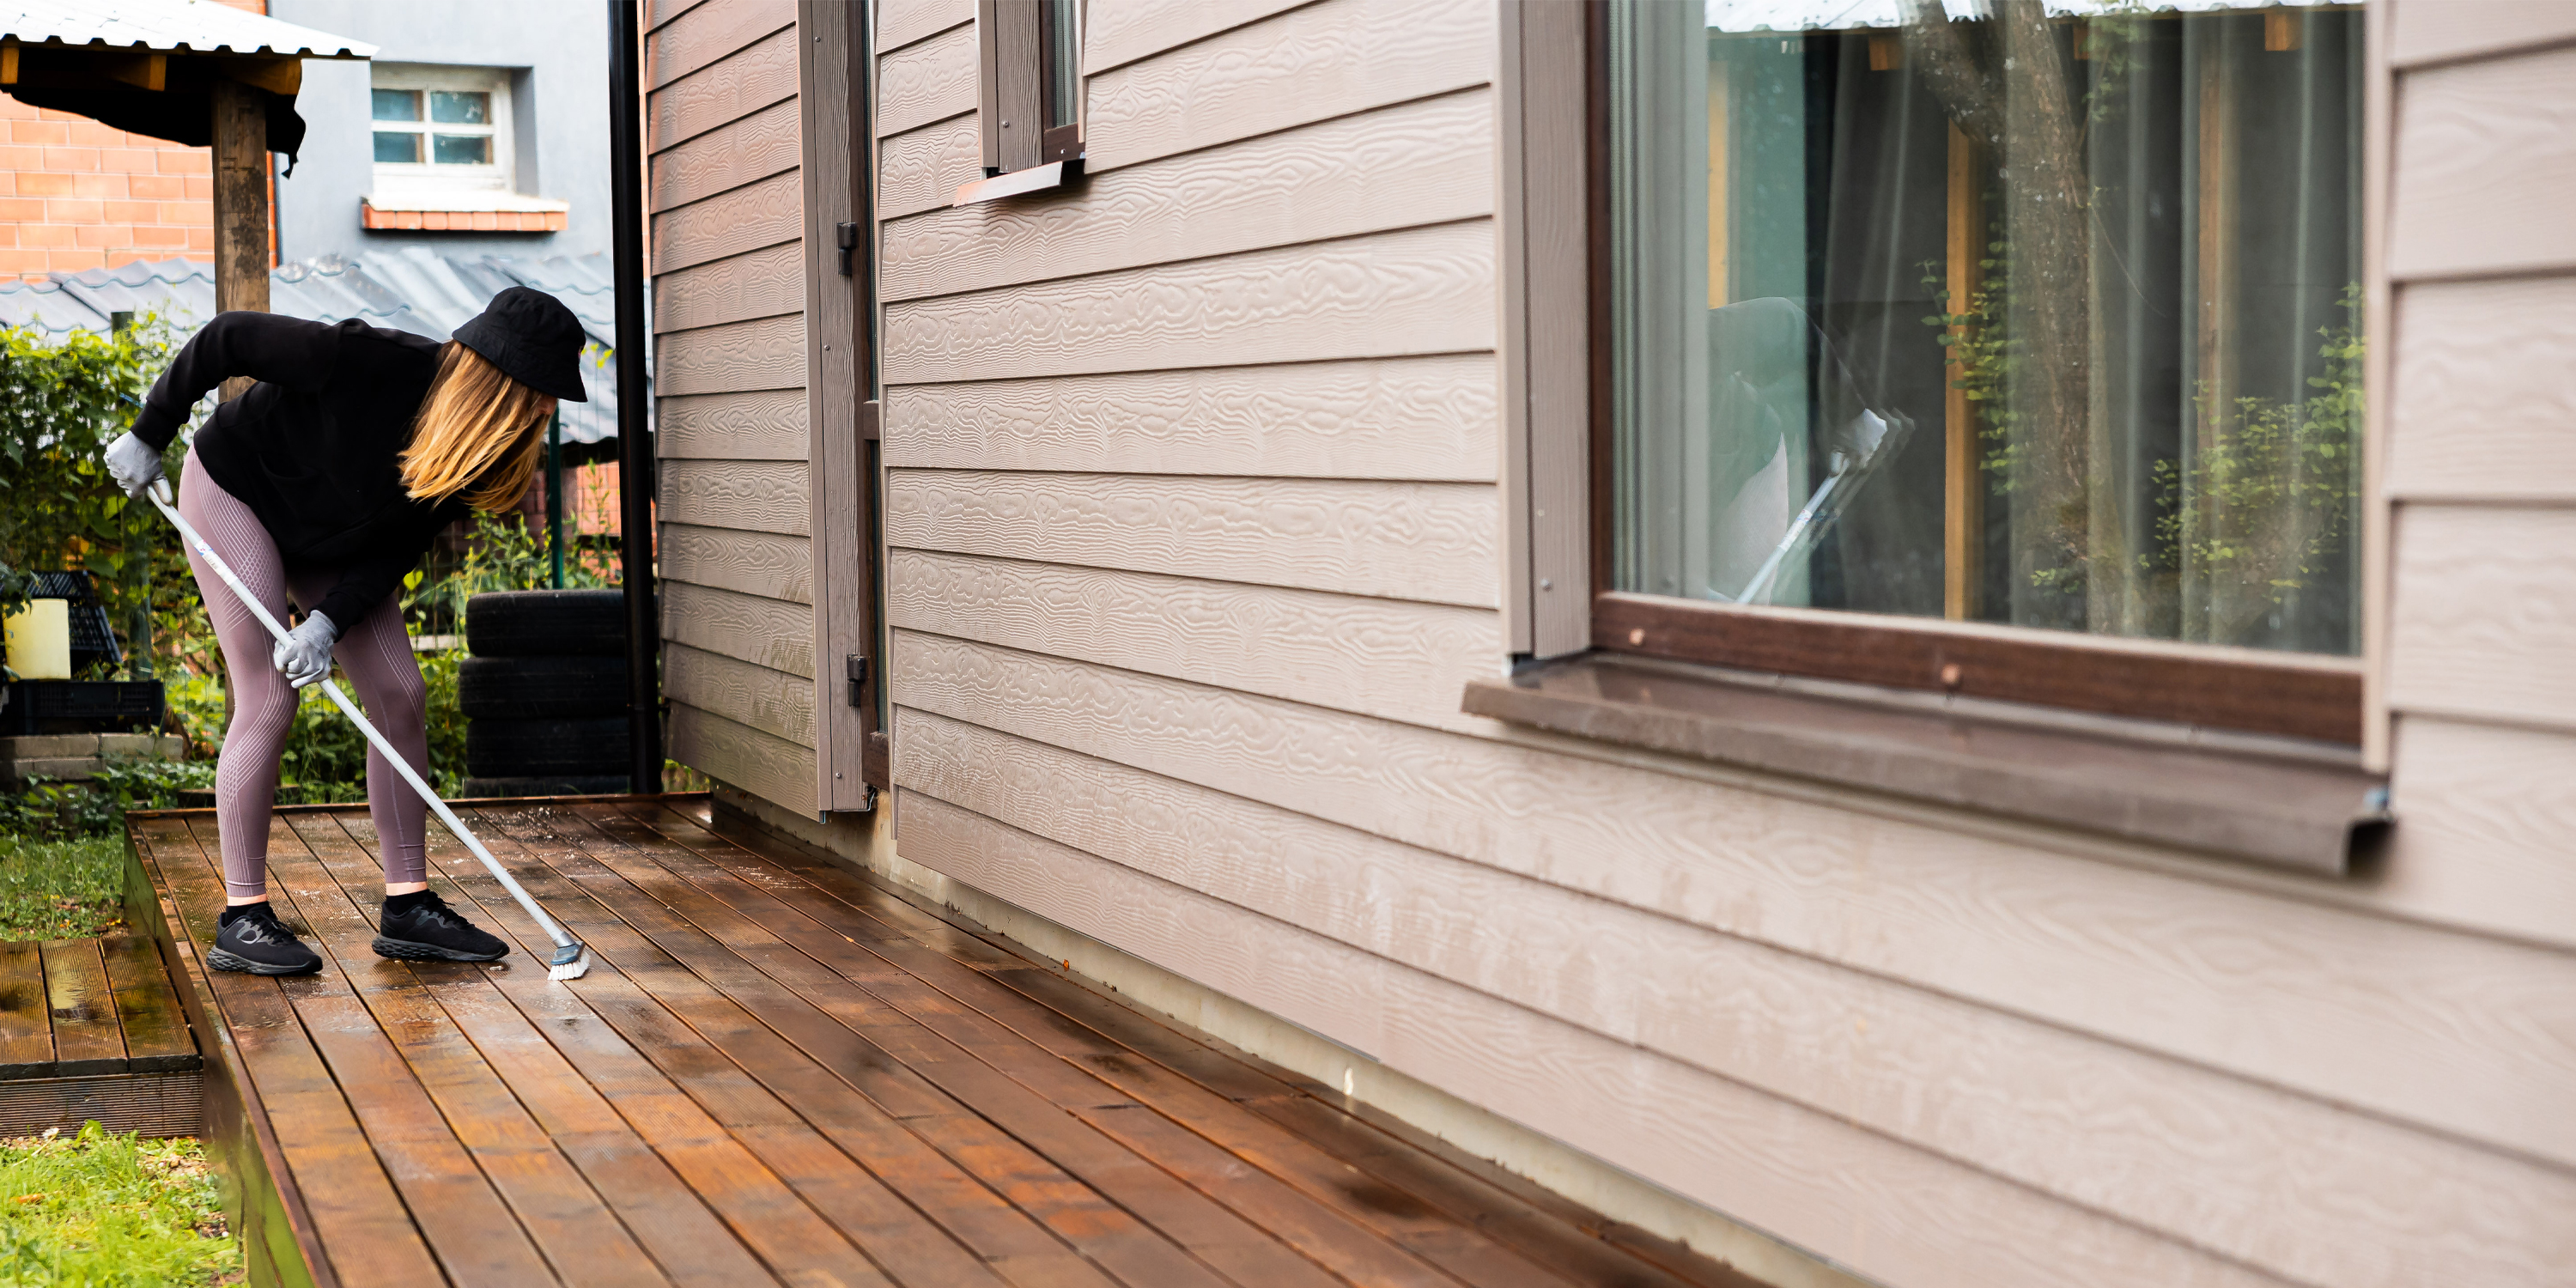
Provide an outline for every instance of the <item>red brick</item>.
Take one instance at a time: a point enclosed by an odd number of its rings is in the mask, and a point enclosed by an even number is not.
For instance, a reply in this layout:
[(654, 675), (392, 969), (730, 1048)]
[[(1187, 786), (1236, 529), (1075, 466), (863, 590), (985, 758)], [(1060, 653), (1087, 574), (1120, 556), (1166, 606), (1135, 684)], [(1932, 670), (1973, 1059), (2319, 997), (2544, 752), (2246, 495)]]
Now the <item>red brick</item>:
[(16, 225), (8, 224), (0, 224), (0, 247), (15, 248), (18, 243), (17, 234), (18, 230)]
[(38, 110), (6, 94), (0, 94), (0, 120), (38, 119)]
[(45, 169), (53, 171), (69, 173), (98, 171), (99, 163), (99, 150), (95, 148), (48, 146), (45, 150)]
[(127, 147), (102, 149), (99, 154), (99, 166), (105, 172), (156, 174), (156, 158), (152, 150)]
[[(0, 144), (0, 170), (15, 171), (29, 171), (41, 168), (41, 148), (6, 144)], [(5, 137), (5, 129), (0, 129), (0, 137)]]
[(68, 136), (71, 145), (90, 149), (131, 147), (133, 138), (127, 132), (104, 125), (88, 118), (70, 123)]
[(100, 221), (102, 203), (94, 199), (55, 198), (47, 201), (47, 218), (49, 222), (73, 226), (94, 224)]
[(191, 226), (186, 229), (188, 249), (193, 251), (200, 250), (208, 252), (213, 251), (213, 230), (210, 223), (205, 225)]
[(71, 248), (75, 240), (69, 227), (61, 224), (31, 222), (20, 225), (21, 244), (30, 248)]
[(49, 267), (56, 271), (78, 271), (105, 266), (105, 252), (93, 249), (61, 250), (48, 250), (47, 257)]
[(46, 252), (8, 249), (0, 251), (0, 277), (19, 277), (40, 273), (46, 270)]
[(499, 228), (497, 212), (483, 211), (474, 213), (472, 227), (479, 231), (493, 231)]
[(9, 123), (10, 141), (21, 144), (60, 146), (67, 142), (68, 127), (58, 122), (17, 120)]
[(154, 222), (176, 225), (212, 224), (211, 203), (202, 201), (164, 201), (157, 203), (160, 212)]
[(159, 203), (124, 200), (109, 200), (102, 203), (102, 218), (110, 222), (129, 225), (155, 223), (159, 218)]
[(85, 173), (73, 175), (73, 192), (76, 196), (103, 199), (124, 199), (128, 194), (127, 176), (121, 173)]
[(159, 173), (211, 176), (210, 150), (201, 148), (184, 148), (174, 147), (161, 150), (156, 154), (156, 163)]
[(165, 201), (183, 199), (185, 195), (185, 181), (179, 177), (154, 174), (133, 174), (128, 177), (129, 196), (137, 200)]
[(212, 182), (210, 174), (186, 176), (183, 180), (186, 197), (192, 200), (212, 202)]
[(188, 245), (188, 228), (148, 224), (136, 226), (133, 230), (133, 245), (139, 247), (153, 247), (183, 249)]
[(42, 200), (18, 197), (0, 198), (0, 220), (15, 222), (41, 222), (44, 216)]
[(72, 176), (66, 174), (50, 173), (38, 171), (22, 171), (16, 175), (16, 194), (22, 196), (70, 196), (73, 190)]
[(78, 225), (74, 230), (77, 243), (85, 247), (105, 249), (117, 249), (132, 245), (132, 231), (130, 225), (118, 223)]

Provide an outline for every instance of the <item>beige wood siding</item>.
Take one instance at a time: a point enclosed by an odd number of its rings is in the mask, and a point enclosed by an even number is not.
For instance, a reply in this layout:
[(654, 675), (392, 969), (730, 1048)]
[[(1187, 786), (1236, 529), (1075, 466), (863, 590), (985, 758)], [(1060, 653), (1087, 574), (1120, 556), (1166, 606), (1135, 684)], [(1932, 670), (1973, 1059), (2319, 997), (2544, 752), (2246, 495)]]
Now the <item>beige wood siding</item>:
[(669, 753), (674, 759), (805, 813), (816, 808), (815, 667), (803, 230), (796, 17), (793, 0), (702, 0), (654, 7), (646, 54), (648, 180), (653, 279), (666, 695), (670, 704)]
[[(1088, 0), (1090, 182), (1069, 192), (949, 209), (945, 193), (974, 174), (973, 87), (945, 70), (971, 42), (969, 5), (918, 0), (885, 10), (881, 58), (889, 653), (901, 856), (1240, 998), (1739, 1220), (1894, 1286), (2576, 1284), (2576, 697), (2576, 275), (2576, 224), (2563, 219), (2576, 71), (2545, 26), (2499, 35), (2500, 2), (2456, 6), (2478, 29), (2446, 35), (2441, 0), (2401, 0), (2398, 109), (2386, 262), (2400, 269), (2383, 386), (2392, 559), (2381, 599), (2399, 831), (2384, 862), (2333, 883), (1508, 728), (1459, 713), (1460, 686), (1505, 664), (1499, 171), (1498, 30), (1493, 0), (1321, 0), (1305, 5)], [(728, 683), (752, 661), (704, 643), (688, 664)], [(779, 739), (747, 688), (732, 719)]]

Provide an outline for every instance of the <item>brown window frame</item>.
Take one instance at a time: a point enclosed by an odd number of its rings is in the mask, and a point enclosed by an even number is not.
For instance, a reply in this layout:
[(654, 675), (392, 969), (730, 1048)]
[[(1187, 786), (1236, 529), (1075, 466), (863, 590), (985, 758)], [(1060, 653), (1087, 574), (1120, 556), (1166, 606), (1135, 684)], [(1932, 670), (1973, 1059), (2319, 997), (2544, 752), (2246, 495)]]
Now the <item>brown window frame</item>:
[(1609, 122), (1606, 4), (1585, 4), (1583, 174), (1588, 397), (1590, 649), (1767, 673), (1795, 675), (2354, 746), (2364, 742), (2364, 666), (2361, 659), (2044, 631), (2034, 628), (1856, 612), (1724, 604), (1611, 590), (1614, 513), (1612, 475)]
[[(1058, 0), (977, 0), (978, 124), (984, 179), (959, 187), (951, 204), (961, 205), (1058, 187), (1079, 178), (1084, 154), (1080, 52), (1077, 42), (1070, 67), (1059, 58), (1056, 25), (1063, 20), (1065, 6)], [(1070, 89), (1074, 120), (1052, 121), (1060, 90)], [(1040, 124), (1034, 133), (1025, 127)]]

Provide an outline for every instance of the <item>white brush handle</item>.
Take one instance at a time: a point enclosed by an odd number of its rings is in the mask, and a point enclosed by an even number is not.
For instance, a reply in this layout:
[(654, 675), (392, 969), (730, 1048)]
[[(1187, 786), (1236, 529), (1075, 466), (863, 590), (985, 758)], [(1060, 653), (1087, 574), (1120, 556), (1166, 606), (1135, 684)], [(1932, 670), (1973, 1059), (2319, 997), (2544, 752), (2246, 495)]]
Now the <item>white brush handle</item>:
[[(578, 942), (547, 914), (499, 863), (387, 739), (367, 720), (353, 701), (327, 675), (320, 683), (324, 693), (349, 719), (422, 798), (439, 819), (491, 873), (546, 932), (558, 949), (575, 948)], [(287, 631), (167, 499), (169, 490), (166, 480), (155, 480), (148, 498), (276, 639), (285, 640)]]

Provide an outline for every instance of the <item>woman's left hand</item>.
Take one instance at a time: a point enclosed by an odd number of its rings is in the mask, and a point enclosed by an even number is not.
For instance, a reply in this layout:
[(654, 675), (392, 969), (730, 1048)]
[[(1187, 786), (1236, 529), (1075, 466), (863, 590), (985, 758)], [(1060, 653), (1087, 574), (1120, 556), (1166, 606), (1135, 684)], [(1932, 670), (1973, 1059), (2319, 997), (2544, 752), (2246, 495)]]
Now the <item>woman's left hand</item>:
[(103, 454), (103, 460), (116, 484), (129, 497), (140, 498), (152, 483), (162, 476), (162, 454), (129, 431), (112, 442)]
[(332, 666), (332, 650), (338, 636), (337, 627), (323, 614), (314, 611), (273, 646), (272, 664), (299, 690), (326, 677)]

